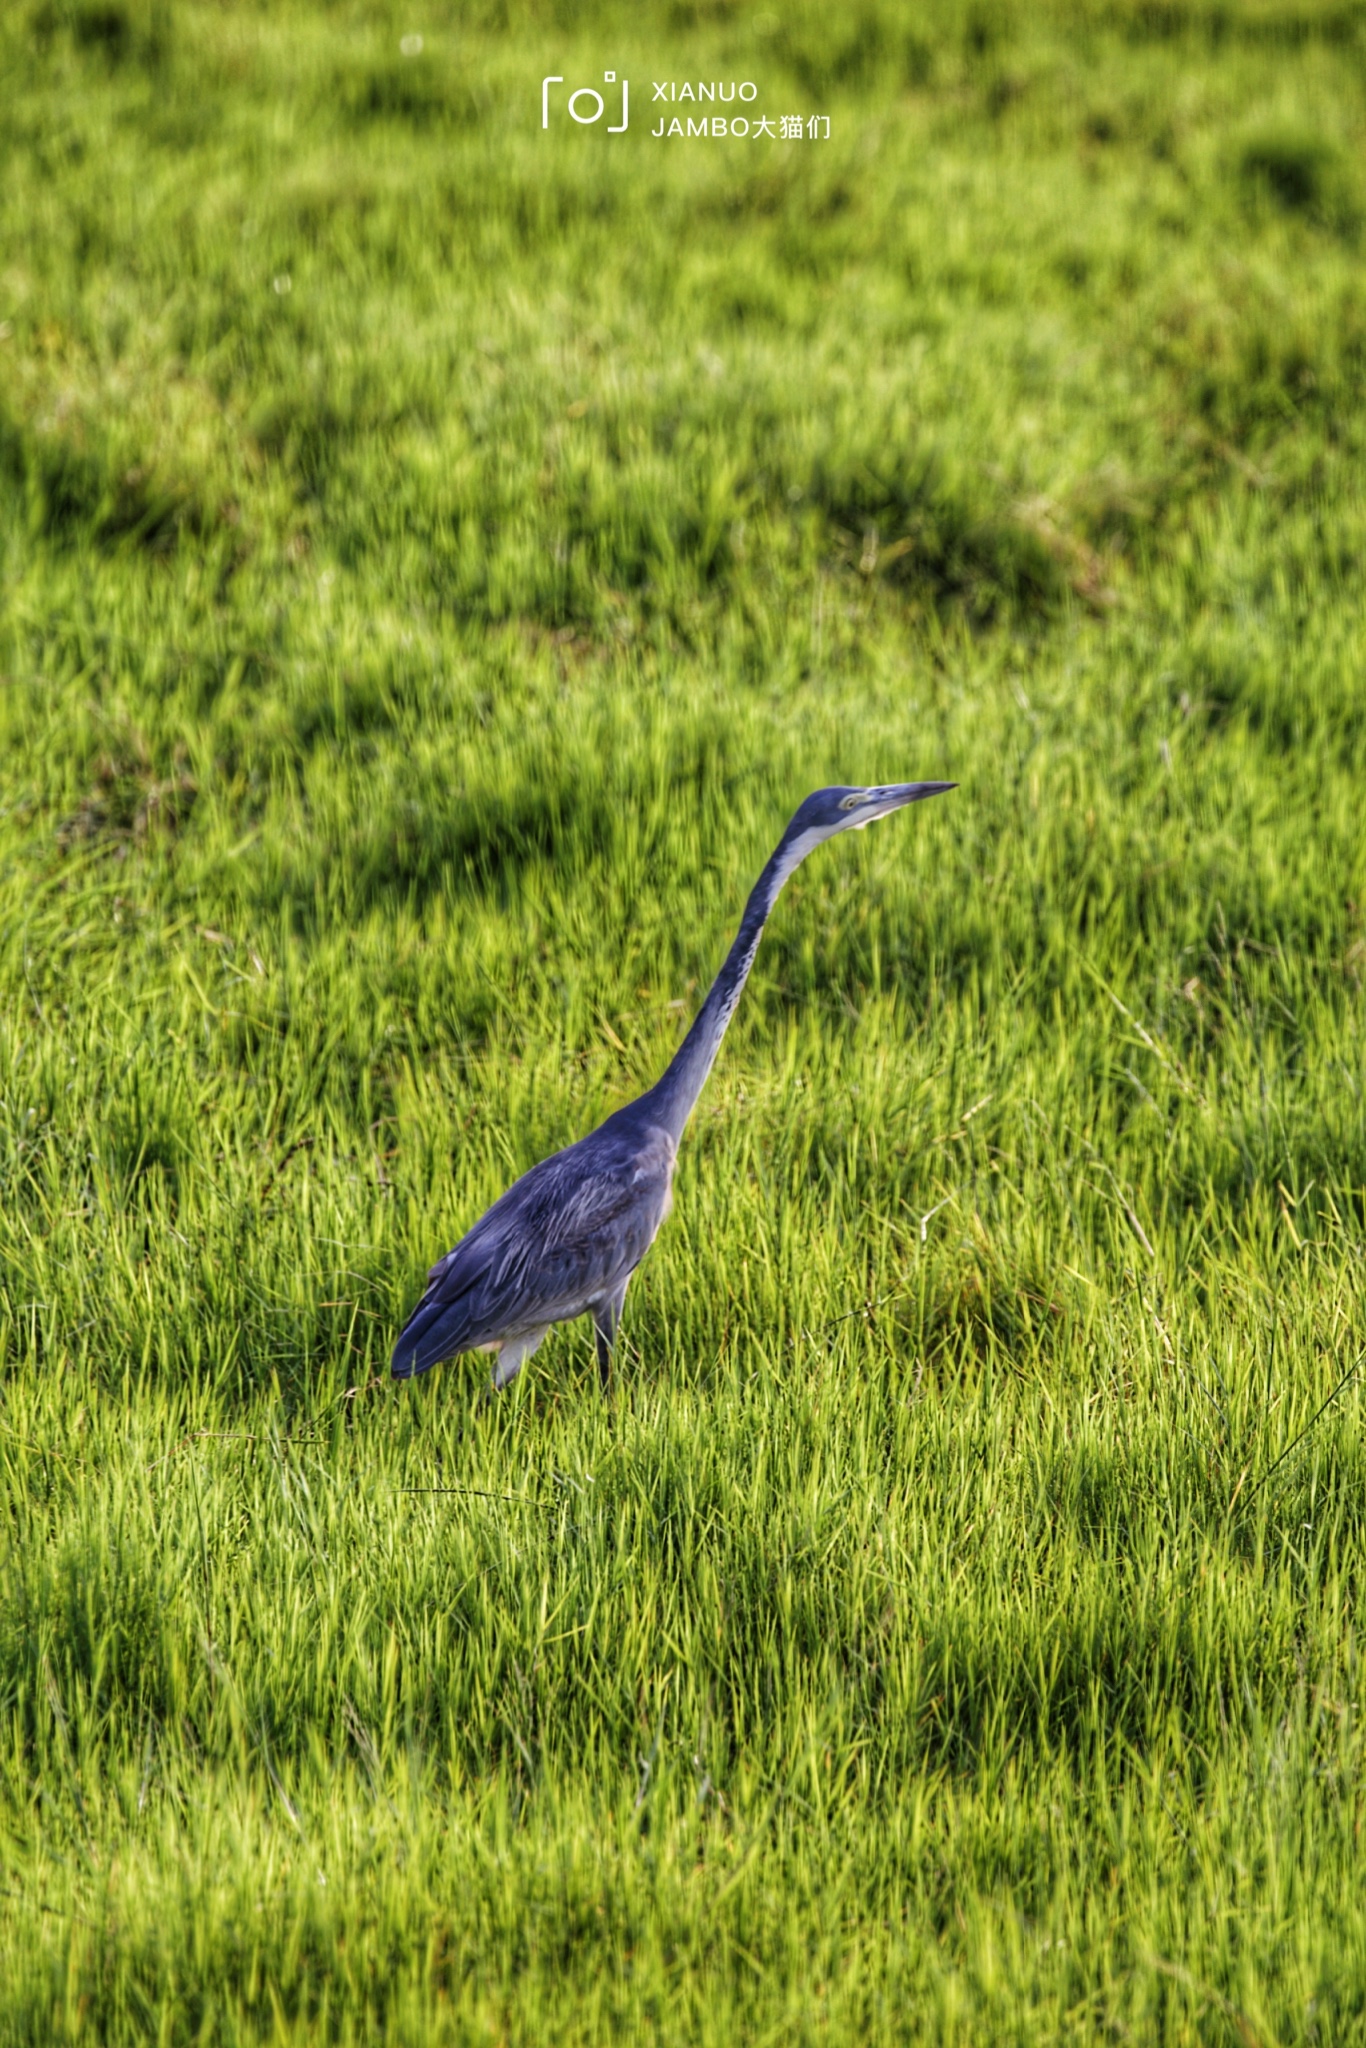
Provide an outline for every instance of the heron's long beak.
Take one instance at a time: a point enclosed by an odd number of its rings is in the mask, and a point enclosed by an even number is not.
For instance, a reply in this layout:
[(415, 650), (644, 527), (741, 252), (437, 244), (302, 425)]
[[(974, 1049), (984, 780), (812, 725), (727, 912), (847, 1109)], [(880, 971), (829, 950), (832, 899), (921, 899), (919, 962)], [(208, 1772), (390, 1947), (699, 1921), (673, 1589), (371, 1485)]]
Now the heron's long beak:
[(923, 782), (886, 786), (870, 793), (870, 799), (855, 815), (855, 825), (860, 827), (914, 802), (954, 790), (958, 786), (950, 782)]

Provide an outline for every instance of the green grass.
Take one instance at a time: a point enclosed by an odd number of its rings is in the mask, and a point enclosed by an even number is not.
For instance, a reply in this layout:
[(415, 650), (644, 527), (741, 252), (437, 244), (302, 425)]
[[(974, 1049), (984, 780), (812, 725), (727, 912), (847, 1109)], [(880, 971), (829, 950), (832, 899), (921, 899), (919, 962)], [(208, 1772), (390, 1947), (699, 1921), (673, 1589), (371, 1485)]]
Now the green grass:
[[(638, 10), (47, 0), (3, 12), (0, 71), (0, 2042), (347, 2042), (1344, 2041), (1366, 2039), (1365, 1726), (1356, 1603), (1366, 1522), (1366, 1063), (1363, 1059), (1366, 457), (1366, 7), (1296, 0)], [(601, 1403), (587, 1328), (556, 1331), (505, 1399), (479, 1407), (485, 1360), (392, 1387), (386, 1358), (426, 1267), (518, 1172), (655, 1078), (722, 955), (755, 872), (808, 788), (912, 775), (956, 778), (957, 795), (818, 853), (788, 888), (680, 1160), (675, 1212), (631, 1290), (617, 1395)], [(650, 78), (756, 79), (765, 111), (831, 114), (829, 143), (655, 142)], [(629, 135), (539, 129), (540, 78), (631, 77)]]

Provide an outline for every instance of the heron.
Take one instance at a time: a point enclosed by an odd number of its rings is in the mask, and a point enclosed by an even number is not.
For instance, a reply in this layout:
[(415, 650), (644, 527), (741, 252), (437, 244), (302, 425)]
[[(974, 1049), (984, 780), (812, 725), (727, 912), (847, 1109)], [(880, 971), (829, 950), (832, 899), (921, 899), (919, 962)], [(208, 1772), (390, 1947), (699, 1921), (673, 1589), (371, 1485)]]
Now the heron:
[(628, 1283), (670, 1211), (678, 1145), (713, 1064), (750, 972), (766, 922), (787, 879), (816, 846), (847, 830), (860, 829), (917, 801), (947, 792), (957, 785), (935, 781), (865, 787), (831, 786), (808, 795), (794, 814), (748, 899), (737, 936), (682, 1044), (659, 1081), (580, 1140), (541, 1161), (520, 1177), (429, 1271), (427, 1286), (396, 1342), (391, 1367), (395, 1379), (411, 1378), (460, 1353), (493, 1352), (492, 1390), (507, 1388), (554, 1324), (588, 1314), (593, 1319), (599, 1375), (604, 1393), (610, 1388), (612, 1356)]

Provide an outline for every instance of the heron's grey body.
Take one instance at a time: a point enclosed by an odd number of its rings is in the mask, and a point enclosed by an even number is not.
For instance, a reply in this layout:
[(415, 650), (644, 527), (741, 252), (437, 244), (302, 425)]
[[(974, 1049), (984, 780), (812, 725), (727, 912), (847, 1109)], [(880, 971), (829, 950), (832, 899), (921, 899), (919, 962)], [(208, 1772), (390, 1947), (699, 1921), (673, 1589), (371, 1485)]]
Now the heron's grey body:
[(818, 790), (800, 806), (751, 894), (735, 941), (682, 1046), (658, 1083), (582, 1139), (533, 1167), (508, 1189), (429, 1273), (427, 1288), (395, 1344), (393, 1376), (407, 1379), (462, 1351), (495, 1351), (494, 1388), (506, 1387), (554, 1323), (591, 1313), (604, 1388), (627, 1284), (669, 1211), (678, 1146), (747, 978), (768, 916), (788, 876), (817, 843), (954, 786), (945, 782)]

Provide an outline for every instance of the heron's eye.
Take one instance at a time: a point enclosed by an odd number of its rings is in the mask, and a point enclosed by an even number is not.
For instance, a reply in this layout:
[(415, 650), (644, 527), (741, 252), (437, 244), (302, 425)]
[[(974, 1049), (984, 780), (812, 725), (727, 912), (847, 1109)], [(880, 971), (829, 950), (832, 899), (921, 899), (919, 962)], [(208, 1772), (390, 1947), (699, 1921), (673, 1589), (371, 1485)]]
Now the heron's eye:
[(854, 792), (842, 799), (839, 806), (842, 811), (848, 811), (855, 808), (864, 801), (863, 792)]

